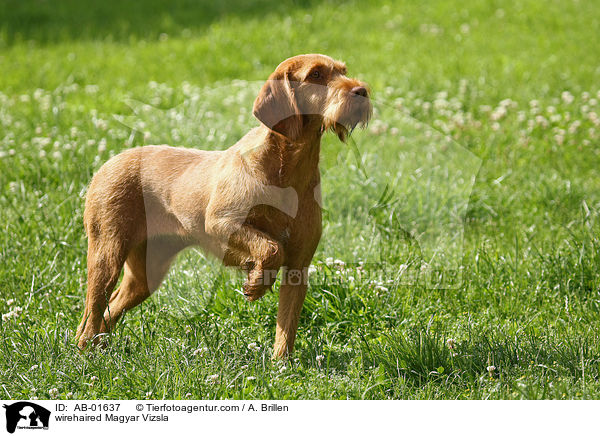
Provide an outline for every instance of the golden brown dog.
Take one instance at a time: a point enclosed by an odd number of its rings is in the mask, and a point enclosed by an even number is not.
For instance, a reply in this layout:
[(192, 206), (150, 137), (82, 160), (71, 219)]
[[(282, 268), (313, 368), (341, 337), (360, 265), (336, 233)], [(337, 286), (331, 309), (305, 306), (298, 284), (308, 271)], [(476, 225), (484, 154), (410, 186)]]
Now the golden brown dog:
[[(77, 334), (79, 347), (83, 349), (90, 340), (97, 342), (99, 333), (108, 332), (123, 313), (144, 301), (160, 284), (176, 254), (187, 246), (198, 245), (222, 259), (225, 265), (242, 267), (249, 274), (243, 292), (251, 302), (258, 299), (273, 285), (279, 270), (283, 269), (280, 292), (274, 355), (283, 356), (292, 351), (300, 313), (307, 289), (307, 270), (321, 236), (320, 177), (318, 168), (321, 136), (328, 129), (334, 130), (342, 141), (353, 128), (368, 121), (372, 110), (366, 85), (362, 82), (346, 77), (346, 65), (323, 55), (312, 54), (296, 56), (282, 62), (264, 85), (254, 103), (253, 113), (262, 124), (248, 133), (235, 145), (224, 151), (205, 151), (164, 146), (149, 146), (128, 150), (109, 160), (92, 179), (86, 197), (84, 223), (88, 238), (88, 286), (84, 314)], [(124, 265), (124, 275), (118, 290), (113, 291)]]

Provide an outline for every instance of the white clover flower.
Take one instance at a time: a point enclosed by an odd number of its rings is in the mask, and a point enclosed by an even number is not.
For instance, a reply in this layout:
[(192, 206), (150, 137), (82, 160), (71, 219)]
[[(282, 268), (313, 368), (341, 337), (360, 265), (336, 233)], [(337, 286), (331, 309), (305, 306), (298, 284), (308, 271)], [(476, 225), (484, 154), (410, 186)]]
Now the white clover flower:
[(59, 392), (57, 388), (53, 388), (48, 391), (48, 392), (51, 398), (56, 399), (58, 397), (59, 393)]
[(100, 379), (96, 376), (92, 376), (90, 379), (91, 382), (94, 382), (99, 380)]
[(317, 270), (316, 266), (315, 266), (311, 264), (308, 268), (308, 273), (311, 274), (316, 273), (317, 271)]
[(317, 355), (316, 358), (317, 363), (320, 365), (321, 363), (325, 358), (325, 356), (323, 355)]
[(253, 351), (257, 351), (261, 348), (260, 347), (256, 342), (253, 342), (248, 344), (248, 349), (252, 350)]
[(504, 118), (507, 114), (507, 110), (505, 106), (499, 106), (491, 113), (490, 118), (494, 121), (500, 120), (500, 119)]
[(149, 391), (145, 393), (145, 397), (148, 398), (150, 398), (151, 397), (153, 393), (152, 391)]
[(455, 348), (456, 343), (454, 339), (452, 338), (448, 338), (450, 339), (447, 339), (446, 343), (448, 347), (448, 348), (453, 349)]
[(249, 366), (248, 365), (244, 365), (239, 369), (244, 370), (248, 369)]
[(508, 98), (500, 101), (499, 105), (506, 108), (511, 107), (515, 107), (519, 104), (513, 100), (509, 98)]
[(67, 400), (68, 399), (72, 399), (74, 394), (72, 392), (68, 392), (66, 395)]
[(545, 117), (541, 115), (537, 115), (535, 118), (535, 120), (537, 124), (542, 126), (543, 127), (547, 127), (549, 123), (548, 124), (548, 120)]
[(252, 381), (256, 380), (256, 377), (254, 376), (250, 376), (246, 377), (247, 382), (248, 381)]
[(345, 262), (339, 259), (335, 259), (334, 261), (334, 265), (339, 267), (343, 267), (345, 266)]
[(434, 109), (440, 111), (448, 107), (448, 101), (443, 98), (438, 98), (434, 100), (433, 105)]
[(486, 370), (490, 373), (494, 373), (492, 372), (496, 371), (496, 367), (492, 365), (488, 366), (487, 366)]
[(378, 119), (374, 120), (370, 128), (370, 132), (375, 135), (379, 135), (383, 133), (388, 130), (388, 125), (384, 122)]
[(18, 306), (16, 306), (10, 311), (9, 312), (2, 315), (2, 319), (3, 321), (7, 321), (12, 318), (17, 318), (22, 312), (22, 308)]
[(185, 398), (191, 398), (192, 396), (192, 394), (188, 392), (188, 393), (185, 394)]
[(30, 371), (33, 371), (39, 368), (39, 365), (36, 364), (34, 365), (30, 368)]
[(104, 152), (106, 149), (107, 142), (105, 138), (102, 138), (99, 143), (98, 146), (98, 151), (100, 152)]
[(568, 129), (568, 132), (572, 134), (576, 133), (581, 124), (582, 123), (578, 120), (576, 120), (572, 122)]
[(201, 347), (203, 348), (199, 348), (193, 351), (192, 354), (194, 356), (201, 355), (207, 352), (208, 350), (208, 348), (206, 347)]
[(95, 126), (99, 129), (104, 131), (107, 130), (108, 126), (108, 124), (106, 120), (102, 119), (97, 119), (95, 123)]
[(561, 121), (562, 117), (560, 114), (554, 114), (550, 116), (550, 122), (555, 123), (559, 123)]
[(219, 376), (219, 374), (215, 374), (208, 376), (206, 380), (206, 383), (214, 384), (218, 382)]
[(574, 100), (574, 96), (568, 91), (563, 91), (561, 94), (561, 99), (567, 104), (569, 104), (573, 102)]

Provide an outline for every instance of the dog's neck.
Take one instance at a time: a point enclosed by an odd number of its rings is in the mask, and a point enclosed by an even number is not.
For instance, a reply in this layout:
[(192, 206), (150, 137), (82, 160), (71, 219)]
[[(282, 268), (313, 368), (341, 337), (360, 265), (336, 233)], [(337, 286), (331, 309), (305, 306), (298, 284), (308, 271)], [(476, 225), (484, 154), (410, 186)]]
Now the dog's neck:
[(267, 131), (262, 149), (257, 163), (261, 166), (267, 179), (267, 183), (282, 187), (293, 187), (299, 193), (319, 182), (319, 164), (320, 144), (322, 133), (320, 128), (306, 129), (301, 137), (293, 140), (264, 127)]

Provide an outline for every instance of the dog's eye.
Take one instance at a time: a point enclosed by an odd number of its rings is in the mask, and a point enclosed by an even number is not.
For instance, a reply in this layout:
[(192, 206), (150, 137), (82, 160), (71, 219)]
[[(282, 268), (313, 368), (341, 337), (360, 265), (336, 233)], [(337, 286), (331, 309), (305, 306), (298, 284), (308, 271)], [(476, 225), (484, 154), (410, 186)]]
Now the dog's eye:
[(318, 70), (315, 70), (310, 73), (311, 78), (317, 79), (321, 77), (320, 71)]

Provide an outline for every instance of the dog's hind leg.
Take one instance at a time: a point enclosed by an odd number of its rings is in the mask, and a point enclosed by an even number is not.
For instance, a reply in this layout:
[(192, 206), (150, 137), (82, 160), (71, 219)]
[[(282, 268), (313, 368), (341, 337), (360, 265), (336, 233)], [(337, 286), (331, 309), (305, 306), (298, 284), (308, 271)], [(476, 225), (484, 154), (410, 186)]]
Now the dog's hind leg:
[(186, 244), (179, 240), (159, 239), (142, 243), (132, 250), (126, 260), (123, 279), (119, 287), (111, 296), (108, 307), (105, 311), (101, 331), (108, 332), (113, 328), (125, 311), (129, 310), (143, 302), (158, 288), (167, 272), (174, 257)]
[(78, 329), (77, 335), (79, 348), (83, 349), (91, 339), (95, 344), (100, 340), (96, 337), (101, 332), (102, 316), (107, 305), (109, 297), (117, 282), (127, 254), (126, 248), (120, 244), (113, 246), (98, 238), (90, 237), (88, 244), (88, 272), (86, 302), (83, 317)]

